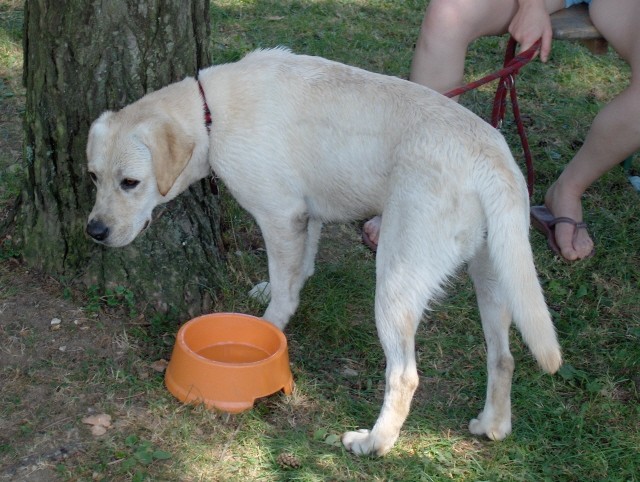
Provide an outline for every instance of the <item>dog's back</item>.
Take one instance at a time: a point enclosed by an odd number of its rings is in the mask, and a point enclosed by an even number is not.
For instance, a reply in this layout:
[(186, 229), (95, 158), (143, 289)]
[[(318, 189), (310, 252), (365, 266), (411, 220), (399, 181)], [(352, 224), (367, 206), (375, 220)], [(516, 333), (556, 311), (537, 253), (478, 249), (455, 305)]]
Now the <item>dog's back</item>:
[[(238, 62), (214, 67), (201, 72), (202, 83), (211, 84), (208, 95), (216, 128), (212, 141), (214, 171), (243, 177), (247, 183), (276, 182), (285, 170), (292, 186), (305, 188), (311, 214), (327, 221), (342, 221), (382, 213), (389, 191), (389, 183), (398, 167), (411, 170), (414, 178), (419, 177), (426, 187), (434, 186), (451, 191), (447, 186), (454, 185), (456, 191), (472, 190), (473, 161), (486, 151), (508, 151), (501, 135), (473, 113), (429, 88), (404, 80), (374, 73), (318, 57), (295, 55), (284, 49), (254, 51)], [(255, 156), (252, 171), (240, 173), (238, 164), (232, 158)], [(518, 168), (508, 154), (501, 159), (511, 169)], [(255, 150), (247, 149), (247, 145), (261, 147)]]

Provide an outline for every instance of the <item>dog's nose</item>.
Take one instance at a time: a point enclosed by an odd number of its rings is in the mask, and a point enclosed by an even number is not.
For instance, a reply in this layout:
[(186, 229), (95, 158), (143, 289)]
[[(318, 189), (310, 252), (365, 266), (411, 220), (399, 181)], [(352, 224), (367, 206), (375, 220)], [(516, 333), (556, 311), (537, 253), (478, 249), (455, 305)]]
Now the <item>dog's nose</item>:
[(87, 234), (97, 241), (104, 241), (108, 237), (109, 231), (108, 227), (101, 221), (93, 219), (88, 222), (86, 229)]

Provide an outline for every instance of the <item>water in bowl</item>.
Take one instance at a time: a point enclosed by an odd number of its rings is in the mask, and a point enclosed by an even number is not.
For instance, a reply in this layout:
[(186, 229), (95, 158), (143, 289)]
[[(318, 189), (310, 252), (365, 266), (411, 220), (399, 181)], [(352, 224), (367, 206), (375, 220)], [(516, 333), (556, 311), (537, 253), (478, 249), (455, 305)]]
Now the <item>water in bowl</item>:
[(242, 363), (254, 363), (268, 358), (269, 353), (262, 348), (252, 345), (240, 343), (219, 343), (204, 348), (198, 352), (199, 355), (216, 362), (235, 364)]

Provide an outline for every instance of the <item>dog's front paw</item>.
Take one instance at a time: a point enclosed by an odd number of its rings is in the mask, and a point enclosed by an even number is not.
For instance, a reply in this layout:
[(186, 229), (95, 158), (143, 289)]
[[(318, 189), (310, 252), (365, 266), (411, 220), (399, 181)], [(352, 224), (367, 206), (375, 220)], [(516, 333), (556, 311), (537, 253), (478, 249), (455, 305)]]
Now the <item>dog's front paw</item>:
[(480, 436), (485, 436), (494, 441), (500, 441), (507, 437), (511, 432), (511, 422), (510, 418), (500, 421), (502, 420), (495, 419), (491, 420), (490, 417), (486, 417), (481, 412), (477, 419), (472, 419), (469, 423), (469, 429), (472, 434)]
[(381, 456), (387, 453), (392, 447), (395, 440), (391, 440), (390, 443), (385, 443), (385, 440), (377, 440), (374, 434), (368, 430), (364, 429), (360, 429), (357, 431), (353, 431), (344, 433), (341, 440), (346, 449), (357, 455), (372, 455)]
[(269, 304), (271, 297), (271, 286), (268, 281), (264, 281), (255, 285), (248, 293), (250, 297), (255, 299), (259, 302), (263, 304)]
[(342, 437), (342, 442), (346, 449), (357, 455), (368, 455), (372, 453), (372, 439), (370, 431), (365, 429), (361, 429), (357, 431), (346, 432)]

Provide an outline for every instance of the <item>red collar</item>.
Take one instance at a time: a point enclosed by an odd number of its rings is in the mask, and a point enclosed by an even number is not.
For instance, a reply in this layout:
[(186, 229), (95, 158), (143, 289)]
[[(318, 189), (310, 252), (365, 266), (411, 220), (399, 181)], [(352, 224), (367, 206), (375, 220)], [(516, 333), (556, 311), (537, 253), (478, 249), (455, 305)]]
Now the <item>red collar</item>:
[(207, 103), (205, 94), (202, 85), (199, 80), (197, 80), (199, 89), (203, 102), (204, 111), (205, 127), (209, 133), (212, 123), (212, 117), (211, 112)]
[[(204, 91), (202, 85), (199, 80), (197, 80), (200, 94), (202, 98), (203, 103), (204, 113), (205, 126), (209, 134), (211, 128), (212, 122), (212, 117), (211, 112), (207, 103)], [(218, 190), (215, 173), (214, 174), (212, 170), (212, 175), (210, 178), (210, 188), (213, 195), (216, 196), (218, 195)]]

